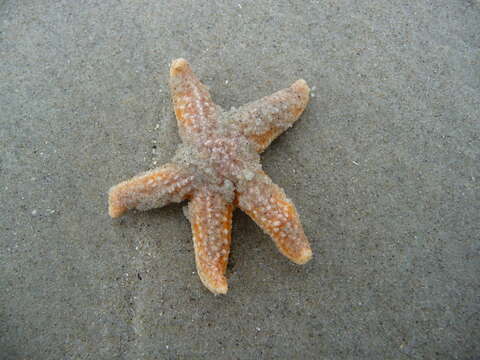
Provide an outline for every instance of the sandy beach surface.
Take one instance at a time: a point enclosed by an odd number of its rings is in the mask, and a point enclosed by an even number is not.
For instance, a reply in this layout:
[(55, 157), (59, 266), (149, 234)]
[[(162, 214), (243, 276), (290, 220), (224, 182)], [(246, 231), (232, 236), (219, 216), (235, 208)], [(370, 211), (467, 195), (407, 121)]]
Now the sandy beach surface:
[[(478, 359), (480, 352), (480, 6), (479, 0), (401, 1), (185, 1), (109, 0), (97, 1), (0, 0), (0, 359)], [(107, 191), (112, 185), (169, 160), (180, 141), (169, 95), (168, 70), (171, 60), (181, 57), (188, 59), (219, 105), (227, 109), (268, 95), (302, 77), (312, 87), (312, 97), (303, 117), (262, 155), (263, 168), (296, 204), (315, 256), (306, 266), (295, 265), (279, 254), (271, 240), (246, 215), (237, 210), (234, 215), (233, 242), (228, 270), (229, 290), (227, 296), (213, 296), (201, 283), (196, 273), (190, 227), (179, 203), (148, 212), (131, 212), (120, 219), (110, 219), (107, 212)]]

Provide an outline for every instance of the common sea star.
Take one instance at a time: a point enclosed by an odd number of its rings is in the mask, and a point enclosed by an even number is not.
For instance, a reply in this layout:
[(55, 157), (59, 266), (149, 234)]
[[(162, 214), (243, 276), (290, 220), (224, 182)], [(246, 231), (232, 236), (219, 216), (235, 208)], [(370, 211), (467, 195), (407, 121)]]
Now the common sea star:
[(197, 271), (203, 284), (215, 294), (227, 292), (228, 286), (225, 276), (231, 241), (232, 212), (237, 206), (250, 216), (273, 240), (281, 253), (297, 264), (303, 264), (311, 259), (312, 253), (308, 240), (305, 235), (294, 205), (286, 196), (283, 190), (272, 181), (262, 170), (259, 154), (278, 136), (293, 124), (303, 112), (309, 100), (309, 88), (304, 80), (295, 81), (290, 87), (236, 109), (225, 111), (213, 102), (207, 87), (200, 82), (185, 59), (176, 59), (170, 67), (170, 85), (177, 122), (182, 143), (171, 162), (155, 169), (138, 175), (111, 188), (109, 192), (109, 213), (112, 218), (120, 217), (129, 209), (144, 210), (161, 207), (171, 202), (178, 202), (188, 199), (188, 216), (192, 229)]

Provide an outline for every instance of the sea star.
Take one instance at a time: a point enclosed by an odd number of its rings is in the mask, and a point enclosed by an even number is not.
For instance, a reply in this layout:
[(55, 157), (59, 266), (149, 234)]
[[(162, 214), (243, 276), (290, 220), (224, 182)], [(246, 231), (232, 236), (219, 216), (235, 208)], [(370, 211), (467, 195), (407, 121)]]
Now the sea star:
[(189, 200), (187, 216), (192, 228), (197, 271), (203, 284), (215, 294), (226, 294), (228, 287), (225, 276), (231, 241), (232, 212), (236, 206), (249, 215), (273, 240), (281, 253), (297, 264), (303, 264), (311, 259), (312, 253), (308, 240), (305, 235), (294, 205), (286, 196), (283, 190), (278, 186), (262, 171), (259, 154), (278, 136), (293, 124), (303, 112), (309, 100), (309, 88), (304, 80), (295, 81), (290, 87), (236, 109), (225, 111), (213, 102), (207, 87), (200, 82), (185, 59), (173, 60), (170, 70), (170, 85), (177, 122), (182, 143), (171, 162), (112, 187), (109, 192), (109, 213), (112, 218), (120, 217), (129, 209), (144, 210), (161, 207), (171, 202)]

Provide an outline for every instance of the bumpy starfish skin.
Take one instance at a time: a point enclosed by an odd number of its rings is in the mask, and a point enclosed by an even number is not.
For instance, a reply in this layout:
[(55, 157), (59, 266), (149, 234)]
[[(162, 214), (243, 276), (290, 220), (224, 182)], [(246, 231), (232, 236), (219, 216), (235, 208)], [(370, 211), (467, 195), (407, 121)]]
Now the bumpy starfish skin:
[(169, 203), (189, 199), (188, 216), (192, 229), (197, 271), (204, 285), (214, 293), (226, 293), (228, 288), (225, 276), (231, 241), (232, 212), (237, 206), (250, 216), (274, 241), (280, 252), (297, 264), (303, 264), (311, 259), (312, 253), (294, 205), (286, 196), (283, 190), (278, 186), (262, 171), (259, 154), (278, 136), (293, 124), (300, 116), (308, 103), (309, 89), (304, 80), (298, 80), (288, 88), (236, 109), (225, 111), (213, 102), (206, 86), (202, 84), (194, 74), (186, 60), (178, 59), (172, 63), (170, 71), (170, 84), (175, 112), (182, 142), (172, 162), (123, 182), (111, 188), (109, 194), (109, 215), (114, 218), (120, 216), (130, 209), (145, 210), (164, 206)]

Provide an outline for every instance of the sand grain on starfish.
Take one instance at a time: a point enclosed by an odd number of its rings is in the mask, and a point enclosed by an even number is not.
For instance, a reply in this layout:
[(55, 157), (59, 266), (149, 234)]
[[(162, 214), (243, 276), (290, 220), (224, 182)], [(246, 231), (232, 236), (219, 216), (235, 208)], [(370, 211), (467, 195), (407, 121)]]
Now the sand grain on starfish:
[(192, 229), (197, 271), (202, 282), (213, 293), (227, 293), (228, 287), (225, 275), (231, 243), (232, 211), (236, 206), (250, 216), (273, 240), (280, 252), (297, 264), (303, 264), (312, 258), (312, 252), (294, 205), (286, 196), (283, 190), (262, 171), (259, 154), (277, 137), (287, 129), (300, 117), (309, 100), (309, 88), (304, 80), (298, 80), (287, 88), (236, 109), (226, 111), (214, 103), (206, 86), (196, 77), (187, 61), (183, 59), (177, 59), (172, 63), (170, 71), (170, 85), (175, 113), (182, 142), (171, 162), (112, 187), (109, 193), (109, 215), (114, 218), (120, 216), (130, 209), (146, 210), (189, 199), (188, 216)]

